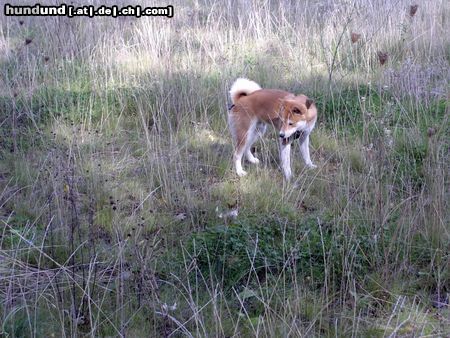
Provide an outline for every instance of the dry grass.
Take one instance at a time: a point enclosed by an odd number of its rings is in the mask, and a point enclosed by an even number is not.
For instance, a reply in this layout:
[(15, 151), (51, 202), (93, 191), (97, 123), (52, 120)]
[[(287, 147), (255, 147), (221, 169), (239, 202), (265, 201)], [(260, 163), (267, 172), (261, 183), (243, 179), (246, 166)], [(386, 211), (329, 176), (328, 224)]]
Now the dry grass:
[[(175, 2), (175, 18), (28, 18), (1, 17), (0, 44), (0, 333), (9, 336), (268, 336), (449, 336), (450, 246), (448, 203), (448, 153), (449, 5), (445, 0), (421, 1), (416, 9), (409, 1), (206, 1)], [(231, 167), (231, 141), (226, 126), (227, 90), (237, 76), (249, 77), (267, 88), (280, 88), (314, 97), (320, 109), (319, 122), (312, 138), (312, 158), (320, 167), (315, 171), (307, 171), (295, 156), (293, 182), (285, 183), (279, 170), (274, 133), (255, 144), (262, 165), (249, 168), (249, 176), (238, 180)]]

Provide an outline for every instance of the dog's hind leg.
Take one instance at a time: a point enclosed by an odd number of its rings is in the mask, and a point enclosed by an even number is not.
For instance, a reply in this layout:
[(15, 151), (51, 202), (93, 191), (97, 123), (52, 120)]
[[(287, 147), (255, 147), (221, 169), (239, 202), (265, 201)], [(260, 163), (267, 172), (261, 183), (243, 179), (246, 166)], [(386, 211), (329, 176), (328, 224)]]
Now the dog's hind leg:
[(246, 152), (248, 148), (248, 144), (253, 134), (254, 129), (256, 125), (256, 121), (246, 120), (236, 121), (233, 115), (229, 114), (228, 120), (231, 131), (234, 139), (235, 147), (234, 155), (233, 156), (234, 164), (237, 175), (241, 177), (247, 175), (246, 171), (242, 168), (242, 157)]
[(234, 158), (235, 168), (237, 175), (241, 177), (246, 175), (247, 173), (244, 169), (243, 171), (242, 163), (242, 159), (245, 149), (245, 144), (243, 145), (237, 146), (234, 154)]
[(258, 122), (255, 127), (251, 128), (249, 132), (247, 148), (246, 149), (246, 156), (247, 160), (251, 163), (257, 164), (260, 162), (259, 159), (254, 156), (251, 151), (251, 148), (255, 141), (266, 132), (266, 126), (263, 122)]

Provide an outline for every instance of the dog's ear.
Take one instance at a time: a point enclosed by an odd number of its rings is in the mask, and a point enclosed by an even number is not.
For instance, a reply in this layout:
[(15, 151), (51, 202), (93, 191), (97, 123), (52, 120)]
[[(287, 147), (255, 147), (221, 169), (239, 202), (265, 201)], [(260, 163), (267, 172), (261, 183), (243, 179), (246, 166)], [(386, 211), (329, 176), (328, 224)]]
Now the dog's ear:
[(314, 101), (312, 99), (308, 98), (306, 101), (305, 106), (306, 104), (306, 106), (308, 110), (313, 103), (314, 105)]

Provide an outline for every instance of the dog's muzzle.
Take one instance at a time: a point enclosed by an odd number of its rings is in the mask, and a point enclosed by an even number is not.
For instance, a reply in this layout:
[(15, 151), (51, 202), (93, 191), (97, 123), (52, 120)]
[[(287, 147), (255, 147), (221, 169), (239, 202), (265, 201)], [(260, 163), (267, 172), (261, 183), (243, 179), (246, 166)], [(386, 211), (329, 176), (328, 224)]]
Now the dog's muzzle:
[(281, 132), (280, 131), (279, 136), (281, 139), (281, 143), (284, 145), (286, 145), (290, 143), (289, 138), (290, 137), (285, 137), (286, 134), (284, 132)]
[(284, 133), (280, 133), (279, 135), (282, 140), (282, 144), (285, 145), (289, 144), (296, 140), (297, 139), (301, 138), (304, 135), (303, 131), (297, 131), (290, 136), (286, 138), (285, 136), (284, 138)]

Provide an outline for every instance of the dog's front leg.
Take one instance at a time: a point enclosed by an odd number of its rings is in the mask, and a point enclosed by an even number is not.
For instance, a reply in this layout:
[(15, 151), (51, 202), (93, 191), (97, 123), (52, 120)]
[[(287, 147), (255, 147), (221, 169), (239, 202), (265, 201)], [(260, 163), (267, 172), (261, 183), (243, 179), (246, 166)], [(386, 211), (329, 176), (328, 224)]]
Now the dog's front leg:
[(281, 166), (285, 177), (288, 181), (290, 179), (292, 175), (291, 171), (290, 158), (291, 146), (288, 142), (287, 144), (283, 144), (283, 139), (280, 139), (279, 144), (280, 142), (280, 158)]
[(300, 148), (300, 152), (302, 157), (304, 161), (306, 166), (310, 168), (314, 168), (318, 167), (314, 164), (312, 162), (310, 158), (309, 145), (309, 134), (307, 134), (304, 139), (302, 143), (301, 141)]

